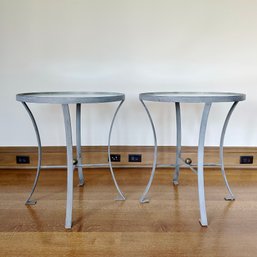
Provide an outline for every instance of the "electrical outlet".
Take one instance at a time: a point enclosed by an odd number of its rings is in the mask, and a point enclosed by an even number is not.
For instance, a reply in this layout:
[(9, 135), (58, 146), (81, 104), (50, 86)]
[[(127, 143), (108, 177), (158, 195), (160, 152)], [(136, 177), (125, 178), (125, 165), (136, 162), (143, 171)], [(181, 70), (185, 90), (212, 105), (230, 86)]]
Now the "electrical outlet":
[(128, 157), (128, 161), (131, 162), (141, 162), (142, 160), (142, 155), (140, 154), (129, 154)]
[(16, 163), (19, 164), (29, 164), (30, 162), (30, 157), (28, 156), (16, 156)]
[(253, 164), (253, 156), (240, 156), (240, 164)]
[(112, 162), (120, 162), (121, 160), (121, 155), (119, 154), (112, 154), (110, 155), (111, 161)]

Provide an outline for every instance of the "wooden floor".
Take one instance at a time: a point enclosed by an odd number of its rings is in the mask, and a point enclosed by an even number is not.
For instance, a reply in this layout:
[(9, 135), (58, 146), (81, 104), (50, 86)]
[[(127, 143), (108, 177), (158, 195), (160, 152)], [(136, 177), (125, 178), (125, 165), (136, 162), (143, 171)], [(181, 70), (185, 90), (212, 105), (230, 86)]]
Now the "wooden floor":
[(84, 172), (86, 179), (86, 185), (82, 188), (77, 186), (77, 176), (75, 176), (74, 190), (73, 228), (70, 232), (64, 229), (66, 194), (66, 174), (64, 170), (43, 170), (38, 186), (34, 195), (38, 201), (37, 205), (29, 207), (25, 206), (24, 202), (30, 191), (36, 171), (24, 170), (0, 170), (0, 257), (17, 256), (21, 257), (26, 256), (32, 257), (49, 256), (131, 257), (195, 256), (212, 257), (234, 257), (257, 256), (257, 170), (231, 170), (227, 171), (228, 178), (236, 198), (235, 202), (227, 202), (222, 199), (227, 193), (221, 176), (218, 170), (206, 170), (205, 175), (207, 210), (209, 224), (208, 228), (202, 228), (199, 224), (199, 215), (196, 176), (188, 170), (182, 170), (179, 187), (173, 187), (171, 181), (171, 170), (165, 169), (158, 170), (150, 192), (151, 202), (143, 205), (139, 204), (138, 200), (145, 187), (150, 173), (150, 169), (115, 169), (118, 182), (128, 198), (125, 202), (114, 201), (116, 194), (108, 169), (91, 169)]

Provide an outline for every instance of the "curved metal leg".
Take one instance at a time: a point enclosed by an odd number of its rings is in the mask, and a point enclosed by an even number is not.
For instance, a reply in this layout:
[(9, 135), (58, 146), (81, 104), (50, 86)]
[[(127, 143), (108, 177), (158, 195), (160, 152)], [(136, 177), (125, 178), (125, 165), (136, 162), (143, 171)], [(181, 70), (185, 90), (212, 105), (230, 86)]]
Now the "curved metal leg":
[(209, 112), (211, 107), (211, 103), (206, 103), (204, 107), (204, 108), (202, 116), (200, 129), (198, 147), (198, 193), (199, 197), (200, 217), (200, 224), (203, 226), (208, 226), (206, 211), (205, 199), (204, 182), (204, 172), (203, 168), (204, 160), (204, 145), (206, 130)]
[(31, 198), (34, 192), (37, 185), (40, 174), (41, 165), (42, 159), (42, 149), (40, 136), (37, 124), (36, 123), (35, 119), (31, 111), (28, 106), (25, 102), (22, 102), (22, 103), (29, 115), (33, 124), (34, 129), (36, 134), (38, 146), (38, 158), (37, 171), (33, 186), (30, 194), (28, 198), (25, 203), (27, 205), (34, 205), (38, 202), (35, 200), (31, 200)]
[(65, 128), (66, 140), (67, 160), (67, 196), (66, 209), (66, 213), (65, 228), (67, 229), (71, 228), (72, 224), (72, 215), (73, 195), (73, 162), (72, 139), (72, 135), (71, 122), (69, 108), (68, 104), (64, 104), (62, 105), (63, 111)]
[(83, 186), (84, 184), (84, 179), (82, 167), (81, 148), (81, 104), (77, 104), (76, 107), (76, 147), (77, 159), (79, 180), (79, 186)]
[(148, 197), (147, 199), (147, 195), (152, 183), (154, 176), (156, 168), (157, 162), (157, 140), (156, 133), (155, 129), (154, 124), (149, 111), (144, 102), (140, 98), (140, 100), (144, 107), (146, 111), (150, 121), (152, 128), (154, 139), (154, 157), (152, 169), (151, 175), (148, 183), (146, 187), (144, 192), (141, 197), (140, 200), (141, 203), (146, 203), (150, 201)]
[(231, 190), (226, 177), (224, 165), (223, 148), (224, 143), (224, 139), (226, 131), (228, 124), (228, 123), (233, 112), (238, 103), (239, 102), (234, 102), (229, 111), (225, 120), (222, 131), (220, 141), (220, 160), (221, 170), (224, 180), (226, 186), (229, 193), (230, 194), (223, 199), (228, 200), (235, 200), (235, 198)]
[(113, 170), (111, 160), (111, 148), (110, 150), (111, 135), (114, 122), (117, 114), (120, 108), (124, 101), (123, 99), (118, 106), (114, 114), (111, 124), (109, 132), (108, 141), (108, 158), (109, 166), (112, 178), (114, 182), (116, 188), (119, 194), (116, 200), (125, 200), (125, 196), (124, 195), (120, 189), (116, 180)]
[(176, 144), (176, 165), (175, 172), (173, 178), (173, 183), (174, 185), (178, 185), (179, 184), (178, 180), (179, 178), (180, 166), (181, 150), (181, 118), (180, 103), (176, 102), (175, 104), (176, 110), (176, 131), (177, 135)]

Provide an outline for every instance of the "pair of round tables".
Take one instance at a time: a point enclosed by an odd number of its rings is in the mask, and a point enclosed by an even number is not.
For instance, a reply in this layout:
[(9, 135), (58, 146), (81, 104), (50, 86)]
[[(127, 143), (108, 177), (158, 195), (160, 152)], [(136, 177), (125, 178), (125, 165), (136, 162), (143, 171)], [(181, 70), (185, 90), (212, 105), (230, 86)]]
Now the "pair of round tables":
[[(169, 102), (175, 104), (176, 114), (176, 128), (177, 132), (176, 147), (176, 163), (172, 165), (175, 169), (173, 180), (174, 185), (178, 184), (179, 178), (180, 166), (186, 165), (196, 173), (198, 178), (198, 191), (200, 215), (200, 223), (203, 227), (208, 225), (206, 212), (204, 182), (204, 145), (206, 129), (210, 110), (213, 103), (218, 103), (231, 102), (232, 106), (229, 110), (224, 123), (220, 139), (220, 162), (215, 165), (220, 167), (228, 192), (228, 196), (224, 198), (227, 200), (234, 200), (235, 198), (229, 186), (225, 173), (223, 155), (223, 146), (226, 129), (233, 111), (238, 103), (246, 98), (245, 94), (221, 92), (151, 92), (149, 93), (140, 93), (139, 98), (145, 109), (150, 121), (152, 128), (154, 140), (154, 156), (151, 174), (147, 185), (140, 199), (141, 203), (149, 202), (148, 193), (152, 183), (157, 165), (157, 138), (154, 123), (149, 110), (145, 102), (149, 101), (156, 102)], [(118, 112), (125, 99), (125, 95), (121, 93), (105, 92), (36, 92), (32, 93), (24, 93), (16, 95), (16, 100), (22, 103), (30, 117), (36, 134), (38, 145), (38, 161), (36, 177), (30, 194), (26, 202), (27, 205), (31, 205), (36, 204), (36, 200), (31, 199), (36, 187), (39, 177), (41, 168), (60, 168), (60, 166), (42, 166), (42, 150), (40, 134), (37, 124), (32, 112), (27, 103), (48, 104), (59, 104), (62, 106), (66, 139), (67, 161), (67, 171), (67, 192), (66, 213), (65, 228), (69, 230), (72, 226), (73, 183), (73, 172), (76, 167), (79, 175), (79, 185), (84, 186), (83, 167), (89, 166), (82, 163), (81, 152), (81, 105), (93, 103), (106, 103), (117, 102), (119, 103), (111, 121), (108, 138), (108, 164), (113, 181), (118, 193), (117, 200), (125, 200), (125, 196), (119, 187), (114, 174), (110, 157), (111, 151), (110, 144), (113, 125)], [(204, 104), (200, 126), (198, 145), (198, 149), (197, 170), (186, 161), (181, 158), (181, 114), (180, 105), (184, 103), (200, 103)], [(71, 104), (76, 104), (76, 158), (74, 162), (73, 154), (72, 127), (69, 106)]]

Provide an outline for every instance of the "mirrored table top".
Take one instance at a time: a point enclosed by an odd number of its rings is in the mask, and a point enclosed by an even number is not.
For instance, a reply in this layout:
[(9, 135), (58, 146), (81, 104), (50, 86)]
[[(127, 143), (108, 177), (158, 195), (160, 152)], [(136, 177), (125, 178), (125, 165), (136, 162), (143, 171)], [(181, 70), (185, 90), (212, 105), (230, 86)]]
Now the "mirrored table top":
[(244, 94), (239, 93), (223, 92), (149, 92), (145, 93), (141, 93), (139, 96), (140, 100), (152, 101), (157, 102), (174, 102), (195, 103), (219, 102), (229, 102), (242, 101), (246, 99), (246, 95)]
[(16, 96), (16, 100), (21, 102), (34, 103), (44, 103), (61, 104), (84, 103), (99, 103), (110, 102), (121, 101), (125, 99), (125, 95), (123, 93), (111, 92), (73, 92), (65, 91), (63, 92), (37, 92), (25, 93), (17, 94)]

